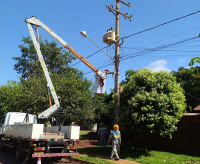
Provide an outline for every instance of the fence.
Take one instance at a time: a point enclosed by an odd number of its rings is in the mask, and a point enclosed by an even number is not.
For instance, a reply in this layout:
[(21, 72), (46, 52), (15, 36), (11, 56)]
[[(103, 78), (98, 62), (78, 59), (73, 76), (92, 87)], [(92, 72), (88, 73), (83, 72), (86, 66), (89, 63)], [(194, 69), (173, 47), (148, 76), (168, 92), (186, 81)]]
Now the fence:
[[(156, 134), (147, 134), (147, 148), (161, 150), (186, 153), (200, 155), (200, 113), (188, 113), (183, 115), (177, 126), (178, 126), (178, 131), (174, 132), (171, 139), (168, 137), (162, 137)], [(126, 136), (129, 140), (131, 139), (136, 147), (138, 147), (142, 148), (144, 144), (144, 138), (142, 134), (136, 133), (127, 136), (131, 136), (131, 138)]]

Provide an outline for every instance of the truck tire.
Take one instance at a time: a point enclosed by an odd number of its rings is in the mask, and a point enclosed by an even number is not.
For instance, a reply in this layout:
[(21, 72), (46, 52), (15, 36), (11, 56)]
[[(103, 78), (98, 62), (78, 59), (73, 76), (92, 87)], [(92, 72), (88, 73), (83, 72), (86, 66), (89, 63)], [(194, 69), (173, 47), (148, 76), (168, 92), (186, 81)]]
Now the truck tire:
[(0, 139), (0, 151), (4, 151), (4, 147), (3, 142), (1, 137)]
[(21, 144), (17, 144), (15, 148), (15, 159), (18, 161), (22, 161), (22, 151), (20, 145)]
[(70, 156), (68, 156), (69, 162), (70, 164), (72, 161), (72, 157)]

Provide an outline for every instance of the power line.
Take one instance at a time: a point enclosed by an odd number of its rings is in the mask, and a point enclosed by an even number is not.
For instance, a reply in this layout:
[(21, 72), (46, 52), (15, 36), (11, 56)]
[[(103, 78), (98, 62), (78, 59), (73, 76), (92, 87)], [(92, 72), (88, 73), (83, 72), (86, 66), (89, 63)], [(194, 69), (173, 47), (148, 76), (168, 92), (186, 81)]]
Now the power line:
[(135, 53), (131, 54), (135, 56), (133, 56), (127, 55), (127, 57), (125, 56), (121, 57), (121, 61), (129, 59), (134, 57), (143, 55), (149, 53), (156, 51), (159, 51), (161, 49), (167, 48), (175, 45), (183, 43), (189, 41), (199, 38), (199, 36), (195, 36), (197, 37), (194, 37), (187, 39), (172, 43), (172, 44), (165, 45), (154, 48), (148, 50), (144, 50), (140, 52)]
[(23, 13), (22, 12), (11, 7), (1, 2), (0, 1), (0, 5), (1, 5), (7, 8), (9, 10), (5, 10), (5, 8), (1, 9), (3, 10), (8, 13), (9, 13), (14, 16), (22, 20), (24, 20), (24, 16), (25, 18), (27, 14)]
[[(197, 37), (193, 37), (179, 41), (166, 45), (161, 46), (145, 50), (135, 53), (129, 55), (125, 55), (119, 58), (121, 58), (120, 62), (121, 61), (122, 61), (136, 57), (141, 56), (148, 53), (159, 51), (162, 49), (170, 47), (176, 45), (183, 43), (199, 38), (199, 36), (195, 36)], [(114, 63), (111, 63), (107, 62), (109, 63), (105, 64), (98, 69), (100, 69), (110, 65)], [(94, 71), (90, 71), (84, 74), (85, 75), (86, 75), (93, 72)]]
[[(86, 57), (86, 59), (87, 59), (92, 56), (96, 54), (102, 50), (99, 50)], [(72, 67), (80, 63), (82, 61), (78, 61), (78, 62), (70, 66), (71, 67)], [(104, 49), (108, 47), (108, 46), (104, 47), (101, 49)]]
[(68, 22), (68, 24), (64, 26), (64, 28), (60, 31), (63, 31), (67, 29), (65, 28), (69, 28), (72, 23), (79, 21), (79, 19), (77, 19), (77, 18), (86, 14), (86, 11), (88, 11), (88, 9), (94, 6), (94, 4), (98, 1), (94, 1), (96, 2), (92, 2), (89, 6), (88, 4), (87, 8), (85, 8), (75, 16), (73, 17), (72, 18), (70, 22)]
[(141, 31), (127, 36), (126, 37), (122, 37), (122, 39), (128, 38), (142, 33), (148, 31), (152, 30), (161, 26), (174, 22), (187, 17), (194, 15), (200, 12), (200, 11), (196, 11), (196, 12), (191, 13), (187, 15), (174, 19), (169, 21), (155, 26)]
[(167, 37), (163, 39), (159, 40), (147, 45), (147, 46), (158, 43), (171, 38), (184, 34), (189, 32), (200, 28), (200, 27), (195, 27), (197, 28), (190, 29), (186, 31), (184, 31), (180, 33)]
[[(172, 49), (168, 49), (170, 50), (157, 50), (159, 51), (163, 51), (167, 52), (165, 51), (170, 52), (187, 52), (185, 53), (194, 52), (200, 52), (200, 51), (190, 51), (192, 50), (188, 51), (178, 50)], [(148, 48), (136, 47), (120, 47), (123, 49), (128, 49), (141, 50), (152, 50), (152, 48)]]
[[(103, 68), (107, 66), (109, 66), (113, 64), (113, 61), (112, 64), (109, 60), (108, 64), (104, 65), (100, 67), (99, 68), (99, 69)], [(92, 71), (90, 71), (84, 74), (85, 75), (92, 73), (94, 72)]]

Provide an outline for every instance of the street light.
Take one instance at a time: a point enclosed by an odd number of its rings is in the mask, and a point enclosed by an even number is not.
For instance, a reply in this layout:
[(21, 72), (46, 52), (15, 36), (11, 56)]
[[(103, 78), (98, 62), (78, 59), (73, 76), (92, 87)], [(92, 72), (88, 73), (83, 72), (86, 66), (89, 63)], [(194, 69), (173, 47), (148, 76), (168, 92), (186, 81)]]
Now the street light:
[(83, 37), (87, 37), (87, 35), (86, 31), (82, 31), (80, 32)]
[(108, 54), (100, 47), (92, 40), (88, 37), (86, 31), (81, 31), (80, 33), (82, 36), (87, 38), (93, 43), (102, 51), (110, 58), (113, 62), (114, 64), (114, 59), (113, 61), (112, 57), (111, 58), (109, 54)]

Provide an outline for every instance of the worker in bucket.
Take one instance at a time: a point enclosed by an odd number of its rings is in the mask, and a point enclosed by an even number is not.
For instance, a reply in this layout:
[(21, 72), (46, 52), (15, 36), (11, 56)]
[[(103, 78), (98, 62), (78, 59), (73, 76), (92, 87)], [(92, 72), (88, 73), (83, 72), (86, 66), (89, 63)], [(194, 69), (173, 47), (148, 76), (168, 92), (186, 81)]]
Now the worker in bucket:
[(101, 122), (100, 125), (99, 132), (98, 130), (98, 135), (99, 141), (100, 149), (104, 148), (105, 150), (106, 144), (106, 139), (108, 135), (107, 127), (104, 125), (104, 122)]
[(116, 124), (115, 123), (114, 127), (113, 131), (112, 129), (109, 136), (108, 143), (109, 145), (109, 143), (112, 139), (112, 150), (111, 154), (110, 159), (113, 159), (114, 154), (115, 155), (115, 159), (118, 160), (119, 160), (119, 156), (118, 154), (120, 150), (121, 140), (121, 135), (119, 130), (119, 126)]

